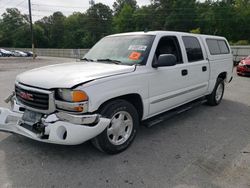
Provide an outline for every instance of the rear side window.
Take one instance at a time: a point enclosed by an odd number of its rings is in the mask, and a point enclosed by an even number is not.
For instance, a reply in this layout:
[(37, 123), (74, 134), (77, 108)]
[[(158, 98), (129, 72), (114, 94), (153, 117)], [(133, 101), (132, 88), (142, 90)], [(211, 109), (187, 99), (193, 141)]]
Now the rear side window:
[(220, 52), (223, 54), (228, 54), (229, 53), (229, 49), (225, 41), (221, 40), (218, 40), (219, 48), (220, 48)]
[(210, 39), (206, 39), (208, 40), (206, 41), (211, 55), (215, 55), (220, 54), (220, 50), (217, 40)]
[(231, 53), (230, 52), (227, 44), (224, 40), (211, 39), (207, 39), (206, 41), (211, 55), (227, 54)]
[(185, 36), (183, 37), (182, 37), (186, 50), (187, 55), (188, 59), (189, 62), (193, 62), (202, 60), (204, 59), (202, 51), (201, 46), (197, 38), (195, 37)]

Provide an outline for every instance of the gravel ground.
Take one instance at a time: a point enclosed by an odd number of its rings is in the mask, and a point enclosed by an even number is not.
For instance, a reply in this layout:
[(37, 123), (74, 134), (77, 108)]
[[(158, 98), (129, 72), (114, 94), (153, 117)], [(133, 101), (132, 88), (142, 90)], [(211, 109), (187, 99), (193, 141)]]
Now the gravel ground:
[[(201, 105), (151, 128), (141, 127), (136, 140), (130, 148), (121, 154), (110, 156), (98, 151), (88, 142), (78, 146), (60, 146), (41, 143), (19, 136), (0, 132), (0, 187), (125, 187), (151, 187), (197, 188), (238, 187), (246, 188), (250, 186), (250, 78), (234, 76), (234, 80), (227, 86), (224, 99), (220, 105), (216, 107)], [(33, 61), (27, 58), (0, 58), (0, 106), (8, 107), (2, 100), (12, 91), (16, 75), (26, 70), (46, 65), (71, 61), (72, 59), (53, 58), (43, 57)]]

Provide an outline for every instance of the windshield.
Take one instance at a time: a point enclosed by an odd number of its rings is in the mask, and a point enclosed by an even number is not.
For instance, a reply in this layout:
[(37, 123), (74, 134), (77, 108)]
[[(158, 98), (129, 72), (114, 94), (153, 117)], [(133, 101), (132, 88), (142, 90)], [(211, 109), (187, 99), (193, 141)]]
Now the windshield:
[(152, 45), (154, 39), (154, 35), (127, 35), (125, 36), (120, 36), (106, 37), (102, 39), (85, 55), (83, 59), (93, 61), (109, 63), (116, 63), (133, 65), (136, 64), (145, 65)]

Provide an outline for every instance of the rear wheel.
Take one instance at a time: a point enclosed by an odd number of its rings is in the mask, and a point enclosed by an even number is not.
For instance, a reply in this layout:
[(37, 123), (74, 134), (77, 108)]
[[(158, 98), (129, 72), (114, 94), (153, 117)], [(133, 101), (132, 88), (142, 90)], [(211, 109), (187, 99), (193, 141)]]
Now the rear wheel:
[(92, 142), (96, 148), (97, 147), (100, 150), (107, 153), (112, 154), (120, 153), (130, 146), (130, 145), (133, 141), (136, 135), (139, 124), (139, 120), (138, 113), (134, 106), (130, 103), (124, 100), (116, 100), (109, 103), (102, 108), (100, 112), (102, 116), (111, 119), (111, 122), (107, 128), (99, 135), (95, 138), (94, 138)]
[(221, 101), (223, 97), (224, 93), (224, 86), (225, 88), (224, 80), (222, 78), (218, 78), (214, 89), (212, 93), (211, 94), (207, 96), (207, 104), (212, 105), (210, 106), (215, 106), (219, 104), (220, 104)]

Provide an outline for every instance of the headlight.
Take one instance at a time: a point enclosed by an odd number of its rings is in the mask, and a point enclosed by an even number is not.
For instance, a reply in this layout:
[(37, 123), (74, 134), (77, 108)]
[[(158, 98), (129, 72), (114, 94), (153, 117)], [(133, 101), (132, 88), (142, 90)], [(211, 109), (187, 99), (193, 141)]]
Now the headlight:
[(78, 90), (62, 89), (58, 89), (56, 92), (56, 98), (57, 100), (55, 101), (57, 109), (71, 112), (80, 113), (86, 113), (88, 110), (88, 98), (87, 94), (83, 91)]
[(66, 111), (76, 113), (84, 113), (88, 112), (88, 102), (77, 102), (73, 103), (71, 102), (67, 102), (56, 100), (55, 103), (58, 110)]
[(80, 102), (87, 101), (88, 99), (88, 98), (87, 94), (83, 91), (76, 90), (64, 89), (58, 89), (57, 92), (59, 98), (65, 101), (70, 102)]

